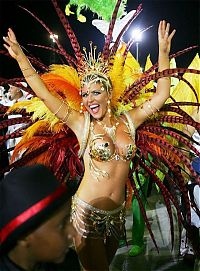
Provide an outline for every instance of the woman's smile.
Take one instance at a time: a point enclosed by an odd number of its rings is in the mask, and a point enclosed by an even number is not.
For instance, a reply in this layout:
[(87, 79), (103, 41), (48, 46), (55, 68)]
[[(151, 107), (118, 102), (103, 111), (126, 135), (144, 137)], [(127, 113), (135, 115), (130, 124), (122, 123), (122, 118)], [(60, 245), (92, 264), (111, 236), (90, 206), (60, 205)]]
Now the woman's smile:
[(97, 114), (99, 112), (100, 106), (99, 104), (93, 104), (89, 106), (89, 107), (93, 114)]

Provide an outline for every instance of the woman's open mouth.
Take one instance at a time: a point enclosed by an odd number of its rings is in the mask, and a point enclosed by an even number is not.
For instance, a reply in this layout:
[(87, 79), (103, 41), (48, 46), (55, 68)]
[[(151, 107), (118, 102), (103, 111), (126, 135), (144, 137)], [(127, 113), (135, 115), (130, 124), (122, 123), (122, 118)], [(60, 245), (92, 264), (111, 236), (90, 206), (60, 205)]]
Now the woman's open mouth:
[(97, 114), (99, 111), (100, 106), (97, 104), (92, 104), (94, 105), (90, 105), (89, 107), (93, 114)]

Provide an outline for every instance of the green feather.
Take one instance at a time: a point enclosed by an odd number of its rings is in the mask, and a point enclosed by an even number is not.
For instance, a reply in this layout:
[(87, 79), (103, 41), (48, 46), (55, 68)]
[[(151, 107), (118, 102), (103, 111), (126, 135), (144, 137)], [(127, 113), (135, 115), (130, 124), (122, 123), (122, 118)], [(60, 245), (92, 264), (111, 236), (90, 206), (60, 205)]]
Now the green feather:
[[(77, 6), (77, 17), (78, 17), (83, 9), (87, 10), (87, 9), (98, 15), (98, 17), (103, 19), (104, 20), (109, 21), (111, 20), (114, 9), (117, 2), (117, 0), (100, 0), (96, 1), (92, 0), (70, 0), (69, 4), (67, 5), (73, 5)], [(117, 18), (121, 18), (126, 13), (125, 11), (127, 0), (122, 0), (118, 13)]]

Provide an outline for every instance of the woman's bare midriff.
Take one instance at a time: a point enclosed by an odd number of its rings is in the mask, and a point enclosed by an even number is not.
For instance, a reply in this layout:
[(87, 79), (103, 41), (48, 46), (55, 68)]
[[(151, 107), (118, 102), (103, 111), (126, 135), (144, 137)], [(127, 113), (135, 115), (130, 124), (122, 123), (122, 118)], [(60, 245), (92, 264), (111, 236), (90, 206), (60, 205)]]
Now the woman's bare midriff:
[[(101, 177), (97, 179), (91, 172), (90, 170), (86, 170), (83, 178), (77, 192), (77, 196), (81, 199), (95, 207), (104, 210), (111, 210), (116, 208), (123, 204), (125, 200), (125, 185), (128, 178), (128, 171), (129, 165), (126, 163), (117, 162), (122, 164), (121, 166), (111, 167), (116, 169), (111, 172), (110, 173), (107, 166), (107, 170), (109, 177)], [(113, 164), (113, 162), (110, 163)], [(123, 173), (126, 172), (126, 174)]]

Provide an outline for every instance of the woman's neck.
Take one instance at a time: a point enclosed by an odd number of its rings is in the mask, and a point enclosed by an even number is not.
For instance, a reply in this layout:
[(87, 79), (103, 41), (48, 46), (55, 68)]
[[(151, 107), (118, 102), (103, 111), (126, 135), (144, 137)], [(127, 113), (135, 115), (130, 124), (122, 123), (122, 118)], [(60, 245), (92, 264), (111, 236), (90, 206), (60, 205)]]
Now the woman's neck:
[(95, 119), (96, 122), (97, 120), (97, 122), (102, 124), (103, 125), (108, 127), (112, 127), (115, 123), (116, 122), (115, 119), (114, 115), (109, 116), (107, 113), (105, 116), (99, 119)]

